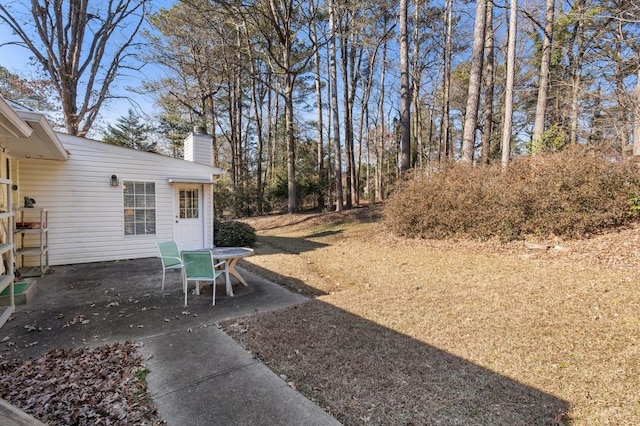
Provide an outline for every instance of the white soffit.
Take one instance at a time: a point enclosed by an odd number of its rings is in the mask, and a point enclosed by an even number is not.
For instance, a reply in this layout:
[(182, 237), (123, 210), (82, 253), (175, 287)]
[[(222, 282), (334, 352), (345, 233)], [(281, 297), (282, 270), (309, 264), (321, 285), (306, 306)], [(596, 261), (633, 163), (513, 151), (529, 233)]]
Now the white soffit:
[(28, 137), (12, 137), (2, 138), (0, 143), (9, 155), (20, 158), (55, 160), (67, 160), (69, 155), (64, 146), (51, 126), (43, 114), (30, 111), (24, 111), (20, 110), (14, 112), (34, 130)]
[(31, 127), (23, 120), (20, 117), (6, 101), (1, 95), (0, 98), (0, 142), (6, 137), (16, 137), (20, 138), (25, 137), (29, 137), (33, 131)]

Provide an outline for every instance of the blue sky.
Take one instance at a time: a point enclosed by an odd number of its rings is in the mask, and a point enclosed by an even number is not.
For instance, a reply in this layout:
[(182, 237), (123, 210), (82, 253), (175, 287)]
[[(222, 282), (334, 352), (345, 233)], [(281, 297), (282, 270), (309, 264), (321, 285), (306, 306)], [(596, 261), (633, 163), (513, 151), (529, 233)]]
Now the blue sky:
[[(101, 120), (94, 125), (94, 134), (89, 136), (100, 137), (99, 128), (114, 122), (117, 118), (127, 114), (128, 108), (134, 108), (140, 115), (150, 117), (154, 116), (156, 112), (154, 106), (155, 102), (153, 94), (141, 95), (128, 91), (126, 87), (137, 87), (143, 80), (152, 79), (163, 71), (152, 64), (146, 64), (139, 72), (127, 70), (127, 75), (115, 81), (111, 88), (111, 92), (117, 96), (128, 97), (132, 99), (113, 99), (103, 106), (101, 113)], [(32, 53), (26, 48), (5, 43), (18, 40), (9, 27), (4, 22), (0, 22), (0, 64), (12, 72), (26, 78), (38, 78), (39, 67), (33, 64), (30, 58)], [(174, 4), (175, 0), (154, 1), (154, 10), (163, 7), (167, 8)]]

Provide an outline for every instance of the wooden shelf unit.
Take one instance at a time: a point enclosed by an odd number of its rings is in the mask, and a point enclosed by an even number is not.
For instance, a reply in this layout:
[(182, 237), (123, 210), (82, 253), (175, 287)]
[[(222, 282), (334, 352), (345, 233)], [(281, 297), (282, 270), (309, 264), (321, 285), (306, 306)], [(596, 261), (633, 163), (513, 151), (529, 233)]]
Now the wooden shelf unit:
[[(48, 210), (41, 208), (19, 208), (15, 210), (15, 223), (14, 234), (16, 235), (15, 242), (15, 257), (20, 259), (18, 272), (20, 277), (30, 277), (43, 276), (49, 268), (48, 237)], [(25, 265), (25, 257), (39, 257), (38, 266)], [(35, 236), (29, 240), (29, 236)]]
[(4, 306), (0, 306), (0, 327), (6, 323), (15, 309), (14, 278), (14, 235), (13, 231), (14, 225), (14, 213), (12, 207), (12, 198), (11, 194), (12, 188), (12, 180), (1, 178), (0, 185), (6, 199), (2, 201), (7, 203), (0, 213), (0, 222), (5, 228), (5, 234), (6, 241), (0, 243), (0, 257), (1, 261), (6, 261), (6, 268), (0, 276), (0, 292), (9, 289), (9, 305)]

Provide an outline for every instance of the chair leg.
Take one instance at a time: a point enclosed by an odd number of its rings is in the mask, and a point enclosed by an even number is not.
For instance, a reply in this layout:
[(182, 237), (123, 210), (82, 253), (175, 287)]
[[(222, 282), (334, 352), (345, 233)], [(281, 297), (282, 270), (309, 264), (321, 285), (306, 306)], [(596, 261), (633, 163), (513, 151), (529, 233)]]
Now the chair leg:
[(162, 275), (162, 291), (164, 291), (165, 285), (165, 271), (166, 271), (164, 267), (163, 266)]
[(184, 289), (186, 289), (187, 288), (187, 284), (186, 273), (184, 269), (185, 268), (183, 268), (179, 270), (182, 284)]
[(183, 281), (184, 299), (184, 305), (186, 308), (187, 304), (187, 290), (188, 292), (187, 286), (188, 280), (187, 282), (186, 275), (183, 275)]

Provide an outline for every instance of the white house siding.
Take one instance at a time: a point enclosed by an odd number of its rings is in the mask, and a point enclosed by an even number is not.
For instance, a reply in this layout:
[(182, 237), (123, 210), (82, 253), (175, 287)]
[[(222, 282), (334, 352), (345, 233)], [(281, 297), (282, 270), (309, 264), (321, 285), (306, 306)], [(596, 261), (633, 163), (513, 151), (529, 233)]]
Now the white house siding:
[[(82, 138), (58, 134), (70, 154), (69, 161), (59, 161), (23, 159), (18, 160), (18, 182), (19, 204), (27, 196), (36, 200), (36, 207), (49, 209), (49, 264), (56, 265), (139, 258), (157, 256), (156, 241), (173, 239), (175, 198), (173, 186), (168, 183), (168, 177), (183, 177), (210, 180), (215, 169), (211, 167), (165, 156), (128, 149)], [(125, 236), (124, 231), (122, 182), (126, 180), (155, 182), (156, 192), (156, 235), (136, 236)], [(204, 207), (205, 245), (211, 245), (213, 240), (212, 199), (212, 185), (206, 183), (203, 187)], [(120, 186), (110, 187), (110, 179), (113, 174), (117, 175)]]

